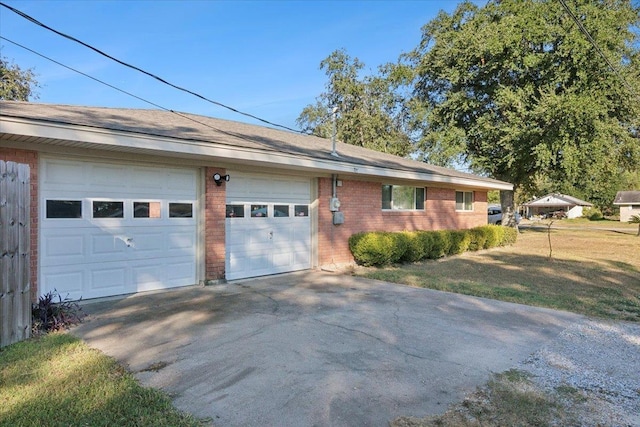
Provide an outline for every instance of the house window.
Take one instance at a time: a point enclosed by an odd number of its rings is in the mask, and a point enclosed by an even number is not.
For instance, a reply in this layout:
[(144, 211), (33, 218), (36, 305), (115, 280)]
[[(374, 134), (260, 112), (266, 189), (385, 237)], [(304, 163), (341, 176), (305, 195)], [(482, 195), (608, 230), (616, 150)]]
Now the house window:
[(456, 211), (473, 211), (473, 192), (456, 191)]
[(391, 210), (424, 210), (425, 188), (421, 187), (416, 187), (392, 185), (382, 185), (382, 209)]

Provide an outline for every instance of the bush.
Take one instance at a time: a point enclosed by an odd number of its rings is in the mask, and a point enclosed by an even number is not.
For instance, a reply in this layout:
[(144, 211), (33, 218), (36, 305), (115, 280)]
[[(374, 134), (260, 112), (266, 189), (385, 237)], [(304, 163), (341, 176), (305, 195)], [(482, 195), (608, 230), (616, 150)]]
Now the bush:
[(80, 307), (76, 302), (69, 300), (68, 295), (63, 299), (55, 290), (47, 293), (39, 298), (38, 303), (32, 305), (33, 329), (34, 332), (45, 332), (61, 330), (80, 323), (85, 315)]
[(355, 259), (359, 264), (367, 266), (381, 266), (386, 265), (400, 261), (407, 249), (408, 243), (408, 239), (400, 233), (380, 232), (366, 232), (352, 235), (349, 239), (349, 247)]
[(470, 236), (470, 240), (468, 250), (473, 251), (484, 249), (487, 239), (489, 232), (486, 227), (479, 227), (468, 230)]
[(516, 243), (518, 231), (514, 228), (508, 227), (500, 227), (503, 229), (503, 233), (504, 233), (500, 242), (499, 241), (499, 246), (506, 246), (511, 245)]
[(471, 233), (467, 230), (452, 230), (448, 232), (450, 237), (451, 244), (448, 251), (447, 255), (453, 255), (460, 254), (468, 250), (471, 240)]
[(603, 219), (604, 218), (603, 214), (598, 208), (592, 207), (588, 207), (583, 210), (583, 217), (587, 218), (591, 221), (598, 221)]
[(365, 232), (352, 235), (349, 239), (349, 247), (357, 263), (366, 266), (382, 266), (399, 262), (415, 262), (426, 258), (431, 259), (436, 259), (449, 255), (459, 254), (469, 250), (477, 250), (514, 244), (517, 238), (517, 229), (492, 225), (488, 225), (466, 230), (449, 230), (402, 232), (398, 233), (384, 232)]
[(447, 255), (449, 252), (451, 245), (451, 237), (448, 230), (439, 230), (437, 231), (432, 231), (431, 238), (431, 249), (428, 255), (428, 258), (433, 259), (437, 259)]
[(401, 261), (406, 262), (416, 262), (421, 260), (425, 258), (427, 251), (422, 238), (422, 233), (418, 232), (406, 232), (402, 233), (405, 237), (406, 241), (406, 250), (402, 256)]

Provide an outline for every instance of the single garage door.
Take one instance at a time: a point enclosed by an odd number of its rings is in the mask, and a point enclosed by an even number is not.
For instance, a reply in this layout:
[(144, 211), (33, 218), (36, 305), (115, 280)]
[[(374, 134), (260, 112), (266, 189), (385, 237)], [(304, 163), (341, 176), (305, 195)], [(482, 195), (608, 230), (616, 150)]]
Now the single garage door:
[(57, 290), (60, 295), (76, 299), (86, 299), (196, 284), (196, 264), (197, 242), (196, 234), (197, 196), (197, 170), (51, 159), (43, 159), (40, 170), (41, 211), (40, 242), (40, 288), (42, 293)]
[(231, 180), (227, 183), (226, 230), (226, 257), (225, 262), (226, 276), (229, 280), (295, 271), (311, 268), (311, 226), (309, 212), (311, 180), (307, 178), (297, 178), (268, 175), (251, 175), (230, 171)]

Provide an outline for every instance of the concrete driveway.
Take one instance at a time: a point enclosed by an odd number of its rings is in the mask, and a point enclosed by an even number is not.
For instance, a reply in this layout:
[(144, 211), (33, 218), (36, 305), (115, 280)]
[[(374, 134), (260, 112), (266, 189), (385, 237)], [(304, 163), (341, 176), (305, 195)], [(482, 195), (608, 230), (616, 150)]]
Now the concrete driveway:
[(554, 337), (567, 326), (584, 318), (573, 314), (391, 284), (354, 277), (317, 272), (304, 272), (206, 287), (194, 287), (84, 304), (90, 318), (72, 333), (128, 366), (144, 385), (161, 388), (172, 397), (176, 406), (199, 417), (210, 417), (217, 426), (383, 426), (399, 415), (421, 416), (444, 412), (446, 407), (488, 380), (491, 373), (508, 370)]

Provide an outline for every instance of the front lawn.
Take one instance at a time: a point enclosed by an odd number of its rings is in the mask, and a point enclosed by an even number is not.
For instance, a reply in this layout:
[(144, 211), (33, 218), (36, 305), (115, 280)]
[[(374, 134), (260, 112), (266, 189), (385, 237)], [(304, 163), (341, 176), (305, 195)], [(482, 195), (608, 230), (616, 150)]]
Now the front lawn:
[(357, 268), (356, 274), (370, 278), (416, 286), (574, 312), (587, 315), (620, 320), (640, 321), (640, 238), (636, 237), (632, 230), (558, 229), (551, 229), (551, 258), (547, 229), (524, 229), (513, 246), (478, 252), (468, 252), (458, 256), (384, 268)]
[(172, 405), (168, 397), (156, 390), (141, 387), (132, 375), (111, 358), (87, 346), (80, 340), (68, 334), (52, 333), (3, 348), (0, 352), (0, 426), (24, 427), (31, 426), (182, 426), (197, 427), (205, 424), (189, 415), (180, 413)]

